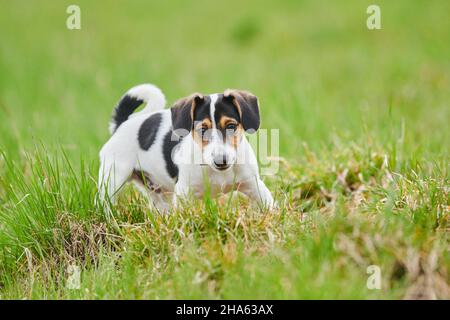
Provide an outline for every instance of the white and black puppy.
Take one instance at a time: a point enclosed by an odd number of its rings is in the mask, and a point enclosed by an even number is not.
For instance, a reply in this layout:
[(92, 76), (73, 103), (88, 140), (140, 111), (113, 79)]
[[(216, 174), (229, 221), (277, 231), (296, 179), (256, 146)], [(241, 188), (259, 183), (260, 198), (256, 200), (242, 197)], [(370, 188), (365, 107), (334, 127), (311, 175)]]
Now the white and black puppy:
[[(248, 92), (236, 90), (227, 90), (222, 94), (213, 94), (209, 95), (195, 94), (179, 100), (169, 109), (165, 109), (165, 98), (160, 89), (150, 84), (144, 84), (132, 88), (124, 95), (115, 109), (110, 127), (112, 136), (100, 151), (99, 198), (103, 202), (107, 197), (114, 203), (118, 190), (128, 181), (134, 181), (142, 192), (151, 199), (151, 204), (160, 212), (170, 211), (170, 203), (177, 205), (177, 199), (193, 195), (200, 198), (207, 189), (212, 195), (238, 190), (268, 209), (273, 208), (274, 202), (271, 194), (259, 176), (257, 160), (244, 132), (256, 132), (261, 124), (257, 97)], [(143, 110), (133, 113), (142, 103), (146, 103)]]

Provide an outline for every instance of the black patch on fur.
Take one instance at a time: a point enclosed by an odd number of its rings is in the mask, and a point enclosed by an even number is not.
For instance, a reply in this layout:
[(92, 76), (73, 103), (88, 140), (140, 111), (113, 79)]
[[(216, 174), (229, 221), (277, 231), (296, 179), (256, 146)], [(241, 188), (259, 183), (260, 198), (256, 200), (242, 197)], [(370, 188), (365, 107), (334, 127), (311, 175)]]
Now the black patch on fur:
[(194, 124), (198, 121), (202, 121), (206, 118), (210, 119), (210, 107), (211, 99), (209, 96), (205, 96), (203, 101), (201, 104), (197, 105), (194, 111)]
[(224, 100), (231, 100), (232, 102), (235, 98), (234, 102), (239, 104), (241, 111), (241, 122), (244, 129), (248, 132), (250, 131), (255, 132), (259, 129), (260, 123), (260, 116), (258, 103), (258, 99), (254, 96), (246, 92), (240, 92), (242, 93), (237, 92), (236, 94), (224, 98)]
[(144, 102), (142, 99), (138, 99), (125, 94), (119, 102), (114, 111), (113, 117), (113, 121), (115, 124), (114, 133), (120, 125), (127, 120), (130, 115)]
[(217, 128), (221, 133), (224, 140), (226, 139), (226, 128), (221, 128), (219, 127), (220, 119), (224, 116), (235, 119), (238, 123), (241, 123), (241, 118), (237, 109), (230, 99), (224, 98), (223, 94), (220, 94), (216, 102), (215, 107), (214, 119), (216, 123), (217, 127)]
[(192, 128), (192, 122), (191, 115), (192, 101), (186, 100), (186, 104), (178, 106), (172, 107), (171, 110), (171, 116), (172, 124), (173, 128), (177, 130), (182, 130), (180, 129), (186, 130), (190, 132)]
[[(198, 109), (203, 110), (206, 105), (209, 105), (210, 101), (210, 97), (204, 97), (197, 96), (193, 98), (194, 100), (188, 98), (181, 101), (181, 104), (178, 102), (175, 106), (171, 108), (171, 112), (172, 124), (174, 130), (183, 129), (189, 132), (193, 129), (193, 127), (195, 120), (195, 116), (198, 112), (197, 111)], [(195, 103), (194, 114), (194, 119), (191, 118), (192, 107)]]
[(166, 164), (166, 169), (168, 173), (172, 178), (176, 179), (178, 176), (178, 169), (177, 165), (173, 162), (172, 157), (172, 152), (175, 147), (181, 142), (181, 138), (175, 135), (171, 129), (170, 131), (169, 131), (165, 134), (163, 144), (162, 146), (163, 150), (163, 154)]
[(160, 113), (157, 113), (152, 115), (143, 122), (139, 130), (138, 134), (138, 138), (139, 144), (142, 149), (147, 151), (153, 144), (155, 140), (161, 121), (162, 117)]
[(215, 122), (218, 124), (223, 116), (228, 116), (226, 117), (232, 118), (241, 123), (241, 119), (238, 111), (235, 105), (229, 100), (231, 99), (224, 98), (223, 94), (220, 94), (216, 102), (215, 107), (215, 115), (214, 113)]

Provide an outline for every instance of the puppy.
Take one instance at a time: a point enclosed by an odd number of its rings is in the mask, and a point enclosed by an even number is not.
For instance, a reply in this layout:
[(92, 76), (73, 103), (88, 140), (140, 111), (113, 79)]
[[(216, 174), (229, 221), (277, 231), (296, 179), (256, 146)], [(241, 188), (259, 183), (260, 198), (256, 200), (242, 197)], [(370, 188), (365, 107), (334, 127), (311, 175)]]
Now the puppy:
[[(207, 95), (197, 93), (179, 100), (169, 109), (165, 109), (165, 98), (160, 89), (150, 84), (143, 84), (132, 88), (122, 97), (114, 111), (110, 127), (111, 137), (102, 148), (100, 152), (99, 189), (99, 200), (104, 203), (108, 198), (113, 204), (120, 188), (128, 181), (133, 181), (145, 195), (149, 197), (151, 204), (160, 212), (169, 212), (172, 203), (176, 207), (180, 198), (185, 198), (191, 195), (201, 197), (207, 190), (213, 195), (235, 191), (240, 191), (263, 206), (270, 209), (274, 207), (274, 201), (272, 195), (259, 176), (257, 159), (243, 132), (253, 133), (257, 131), (260, 125), (258, 99), (252, 93), (236, 90), (227, 90), (223, 93)], [(144, 102), (144, 107), (140, 112), (132, 113)]]

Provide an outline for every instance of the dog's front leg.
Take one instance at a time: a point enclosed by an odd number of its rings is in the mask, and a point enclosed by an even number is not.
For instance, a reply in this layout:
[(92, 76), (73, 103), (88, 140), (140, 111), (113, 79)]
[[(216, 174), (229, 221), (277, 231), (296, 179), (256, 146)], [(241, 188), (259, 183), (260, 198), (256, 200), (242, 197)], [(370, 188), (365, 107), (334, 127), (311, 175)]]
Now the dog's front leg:
[(258, 176), (253, 178), (239, 184), (238, 190), (245, 194), (251, 199), (255, 201), (260, 205), (271, 210), (276, 208), (276, 204), (273, 198), (271, 193), (264, 183)]
[(189, 194), (189, 186), (185, 184), (181, 181), (179, 180), (175, 185), (173, 194), (172, 205), (174, 210), (176, 210), (179, 208), (180, 200), (181, 199), (186, 198)]

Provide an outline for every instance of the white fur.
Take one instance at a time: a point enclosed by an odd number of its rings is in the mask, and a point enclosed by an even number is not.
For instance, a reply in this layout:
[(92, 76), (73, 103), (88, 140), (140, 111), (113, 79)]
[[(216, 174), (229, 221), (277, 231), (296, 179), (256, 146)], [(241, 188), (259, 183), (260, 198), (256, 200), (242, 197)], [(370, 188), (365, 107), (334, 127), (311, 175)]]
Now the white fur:
[[(131, 89), (127, 94), (133, 94), (147, 102), (151, 106), (137, 113), (121, 124), (100, 151), (101, 164), (99, 174), (99, 200), (104, 202), (107, 197), (114, 203), (117, 192), (129, 179), (134, 170), (141, 170), (147, 173), (153, 183), (162, 188), (165, 192), (159, 193), (151, 192), (145, 188), (138, 188), (151, 199), (151, 205), (155, 207), (161, 212), (169, 212), (170, 204), (177, 205), (177, 199), (193, 195), (200, 198), (206, 190), (205, 179), (210, 183), (208, 188), (213, 195), (238, 190), (256, 201), (263, 206), (270, 208), (274, 207), (274, 201), (270, 192), (260, 178), (255, 154), (245, 136), (239, 144), (237, 150), (217, 137), (202, 151), (201, 147), (195, 142), (191, 131), (175, 148), (172, 159), (178, 167), (179, 172), (177, 181), (171, 178), (166, 169), (166, 162), (163, 155), (163, 137), (173, 128), (170, 109), (156, 111), (151, 108), (160, 107), (166, 102), (160, 90), (151, 85), (142, 85)], [(163, 117), (154, 142), (147, 151), (140, 148), (137, 138), (139, 129), (144, 121), (151, 115), (158, 112)], [(226, 153), (232, 165), (227, 170), (221, 171), (217, 170), (212, 163), (212, 155), (215, 151)], [(218, 95), (211, 95), (211, 109), (213, 122), (214, 120), (214, 104)]]

